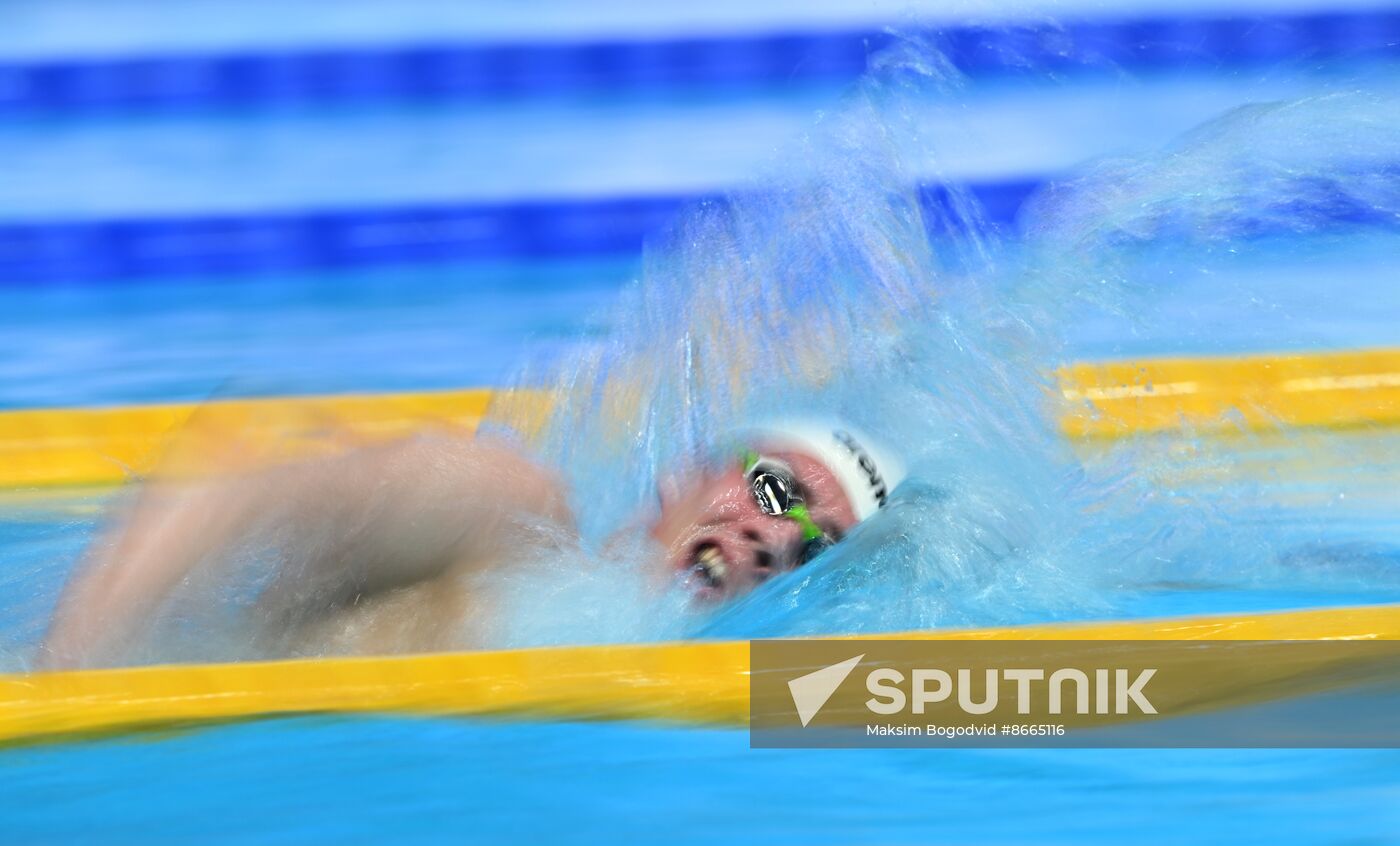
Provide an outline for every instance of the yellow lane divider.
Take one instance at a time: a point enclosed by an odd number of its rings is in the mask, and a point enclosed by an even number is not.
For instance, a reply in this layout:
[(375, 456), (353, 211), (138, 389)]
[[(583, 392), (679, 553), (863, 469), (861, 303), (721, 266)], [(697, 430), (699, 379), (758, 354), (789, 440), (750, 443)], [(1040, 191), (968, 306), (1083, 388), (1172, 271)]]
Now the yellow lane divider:
[(26, 410), (0, 413), (0, 487), (120, 484), (149, 472), (162, 456), (162, 447), (172, 434), (197, 427), (212, 433), (237, 433), (240, 449), (303, 453), (312, 452), (317, 444), (346, 437), (387, 438), (407, 435), (428, 425), (446, 425), (474, 429), (488, 406), (493, 392), (484, 389), (445, 392), (254, 399), (114, 408)]
[[(177, 665), (0, 676), (0, 743), (19, 743), (75, 735), (107, 735), (137, 730), (296, 714), (492, 715), (517, 719), (655, 719), (679, 724), (747, 725), (749, 702), (749, 647), (746, 641), (567, 647), (372, 658), (344, 658), (207, 665)], [(850, 639), (1121, 641), (1130, 649), (1133, 641), (1212, 640), (1400, 639), (1400, 604), (1260, 614), (904, 633)], [(1251, 689), (1213, 688), (1216, 708), (1237, 704), (1279, 685), (1260, 685), (1257, 677), (1249, 681)], [(1103, 646), (1093, 646), (1098, 661), (1103, 659)]]
[(1199, 430), (1255, 430), (1287, 426), (1342, 427), (1400, 424), (1400, 349), (1248, 356), (1230, 358), (1160, 359), (1126, 362), (1076, 363), (1059, 369), (1059, 383), (1068, 407), (1061, 424), (1067, 434), (1077, 437), (1114, 437), (1132, 433), (1187, 428)]
[[(488, 389), (429, 393), (220, 401), (197, 405), (166, 405), (128, 408), (35, 410), (0, 413), (0, 488), (75, 485), (118, 484), (151, 471), (171, 433), (199, 425), (213, 433), (237, 432), (240, 447), (301, 455), (336, 437), (394, 437), (433, 424), (474, 428), (491, 401)], [(1299, 426), (1344, 427), (1400, 424), (1400, 349), (1346, 352), (1071, 364), (1058, 370), (1063, 430), (1072, 437), (1112, 437), (1186, 427), (1204, 431)]]

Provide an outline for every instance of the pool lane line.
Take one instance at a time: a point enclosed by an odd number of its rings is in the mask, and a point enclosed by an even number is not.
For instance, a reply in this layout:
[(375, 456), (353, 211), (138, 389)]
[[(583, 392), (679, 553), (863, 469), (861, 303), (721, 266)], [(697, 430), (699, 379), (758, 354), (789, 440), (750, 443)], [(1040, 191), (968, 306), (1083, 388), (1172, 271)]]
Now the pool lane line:
[[(299, 271), (504, 260), (634, 256), (649, 238), (663, 235), (681, 212), (702, 204), (723, 205), (744, 195), (711, 192), (503, 201), (410, 202), (234, 212), (150, 214), (67, 220), (0, 219), (0, 288), (52, 284), (113, 284), (126, 280), (253, 275)], [(1011, 227), (1021, 206), (1045, 181), (1027, 178), (981, 182), (966, 186), (987, 223)], [(947, 236), (941, 229), (954, 206), (946, 185), (910, 185), (918, 195), (931, 238)], [(1334, 205), (1318, 213), (1339, 224), (1372, 223), (1371, 216)]]
[(1179, 430), (1219, 433), (1258, 431), (1290, 427), (1344, 428), (1400, 425), (1400, 349), (1332, 351), (1207, 358), (1162, 358), (1133, 361), (1079, 362), (1060, 368), (1057, 374), (1066, 408), (1060, 422), (1066, 435), (1078, 438), (1113, 438), (1139, 433)]
[(1027, 68), (1059, 74), (1232, 69), (1396, 54), (1400, 10), (1377, 9), (1306, 12), (1139, 16), (1053, 22), (1007, 22), (995, 25), (910, 24), (899, 35), (874, 25), (835, 30), (785, 30), (696, 37), (628, 37), (547, 42), (454, 43), (446, 42), (359, 47), (326, 46), (0, 62), (0, 118), (65, 116), (101, 119), (124, 113), (176, 114), (208, 110), (518, 100), (571, 96), (648, 96), (714, 90), (723, 93), (742, 87), (847, 82), (865, 72), (871, 55), (905, 37), (937, 46), (957, 70), (974, 78), (1024, 73)]
[[(0, 676), (0, 744), (10, 745), (282, 716), (320, 714), (483, 716), (521, 720), (652, 720), (684, 725), (743, 727), (749, 719), (749, 641), (700, 641), (675, 643), (556, 647), (379, 657), (353, 657), (10, 674)], [(1066, 641), (1066, 664), (1077, 654), (1088, 663), (1105, 659), (1104, 640), (1121, 642), (1112, 648), (1139, 660), (1154, 654), (1148, 641), (1400, 640), (1400, 604), (1296, 611), (852, 636), (843, 639)], [(1191, 707), (1197, 713), (1326, 690), (1347, 676), (1332, 665), (1315, 679), (1294, 663), (1278, 664), (1238, 678), (1213, 677)]]
[[(472, 431), (492, 403), (493, 391), (482, 389), (396, 394), (268, 398), (111, 408), (19, 410), (0, 413), (0, 489), (121, 484), (149, 473), (158, 465), (173, 472), (206, 470), (224, 453), (231, 462), (255, 457), (272, 460), (313, 455), (349, 444), (406, 436), (432, 425)], [(1055, 372), (1060, 396), (1046, 399), (1060, 406), (1062, 432), (1074, 439), (1110, 439), (1146, 433), (1182, 431), (1221, 434), (1293, 427), (1345, 428), (1400, 425), (1400, 348), (1353, 351), (1072, 363)], [(526, 401), (537, 405), (536, 417), (548, 410), (547, 396), (525, 392)], [(170, 448), (172, 443), (192, 457), (193, 466)]]
[(258, 456), (268, 460), (309, 456), (354, 442), (402, 437), (435, 425), (473, 431), (494, 396), (491, 390), (219, 400), (202, 404), (167, 404), (108, 408), (23, 410), (0, 413), (0, 488), (121, 484), (150, 472), (158, 464), (177, 473), (184, 460), (170, 449), (189, 450), (206, 469), (222, 453), (231, 461)]
[[(52, 220), (0, 219), (0, 286), (119, 284), (124, 280), (179, 279), (391, 266), (530, 259), (635, 256), (651, 238), (664, 237), (679, 215), (703, 204), (716, 208), (746, 200), (742, 191), (527, 200), (412, 202), (236, 212), (198, 212)], [(938, 242), (962, 234), (968, 197), (975, 201), (981, 224), (1014, 231), (1023, 205), (1053, 179), (1048, 175), (972, 182), (956, 187), (932, 182), (908, 186), (917, 197), (928, 236)], [(1394, 215), (1329, 195), (1300, 201), (1323, 229), (1361, 228), (1392, 232), (1398, 226)], [(1393, 178), (1400, 164), (1387, 161), (1351, 171), (1352, 177)], [(1291, 235), (1293, 231), (1260, 221), (1248, 236)]]

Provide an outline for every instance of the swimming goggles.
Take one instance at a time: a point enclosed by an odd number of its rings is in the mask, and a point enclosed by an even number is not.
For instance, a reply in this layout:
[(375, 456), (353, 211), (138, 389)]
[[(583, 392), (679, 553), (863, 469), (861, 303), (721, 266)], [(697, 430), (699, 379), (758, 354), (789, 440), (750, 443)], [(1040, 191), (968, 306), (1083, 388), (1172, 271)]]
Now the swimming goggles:
[(816, 523), (807, 508), (801, 489), (792, 470), (786, 463), (749, 450), (743, 454), (742, 469), (750, 491), (760, 510), (770, 516), (787, 518), (797, 523), (801, 530), (803, 543), (800, 562), (806, 563), (837, 542)]

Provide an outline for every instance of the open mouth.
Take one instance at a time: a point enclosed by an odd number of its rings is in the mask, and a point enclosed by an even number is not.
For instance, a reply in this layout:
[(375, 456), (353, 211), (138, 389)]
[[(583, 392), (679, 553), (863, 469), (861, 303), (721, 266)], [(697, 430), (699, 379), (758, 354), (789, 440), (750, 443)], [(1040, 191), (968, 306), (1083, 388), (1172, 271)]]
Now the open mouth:
[(700, 586), (711, 590), (720, 591), (724, 589), (726, 581), (730, 576), (730, 567), (718, 545), (710, 542), (706, 542), (697, 545), (692, 553), (687, 570)]

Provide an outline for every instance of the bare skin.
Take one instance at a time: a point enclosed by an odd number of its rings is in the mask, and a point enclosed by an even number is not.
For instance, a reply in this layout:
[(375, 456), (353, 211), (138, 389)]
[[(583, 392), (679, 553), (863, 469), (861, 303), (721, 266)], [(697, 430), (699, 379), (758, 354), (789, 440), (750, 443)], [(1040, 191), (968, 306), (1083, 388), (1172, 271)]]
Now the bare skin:
[(336, 618), (361, 616), (349, 643), (307, 643), (305, 648), (373, 652), (442, 648), (436, 637), (470, 609), (457, 586), (462, 574), (502, 559), (516, 543), (538, 542), (541, 522), (569, 530), (573, 522), (558, 482), (506, 445), (468, 438), (439, 436), (407, 440), (335, 457), (205, 482), (148, 484), (104, 537), (92, 545), (60, 598), (39, 656), (42, 664), (55, 667), (98, 665), (120, 660), (170, 594), (198, 568), (256, 533), (286, 529), (319, 542), (294, 571), (279, 573), (260, 601), (264, 619), (297, 620), (307, 641), (329, 640), (328, 631), (348, 631)]
[[(397, 442), (336, 457), (198, 483), (155, 482), (147, 485), (87, 554), (61, 596), (38, 660), (47, 667), (108, 665), (125, 659), (170, 595), (199, 568), (214, 565), (251, 538), (280, 531), (299, 547), (295, 565), (279, 572), (257, 601), (257, 620), (281, 645), (280, 654), (435, 651), (456, 645), (475, 614), (466, 576), (509, 561), (525, 545), (558, 544), (573, 533), (573, 518), (558, 480), (505, 444), (463, 437), (435, 436)], [(665, 548), (664, 582), (689, 577), (699, 601), (721, 601), (742, 594), (774, 575), (799, 566), (804, 542), (797, 523), (761, 512), (739, 467), (669, 485), (650, 535)], [(794, 453), (773, 453), (792, 467), (816, 524), (838, 538), (856, 523), (851, 506), (829, 470), (812, 458)], [(708, 563), (697, 578), (697, 557)]]

